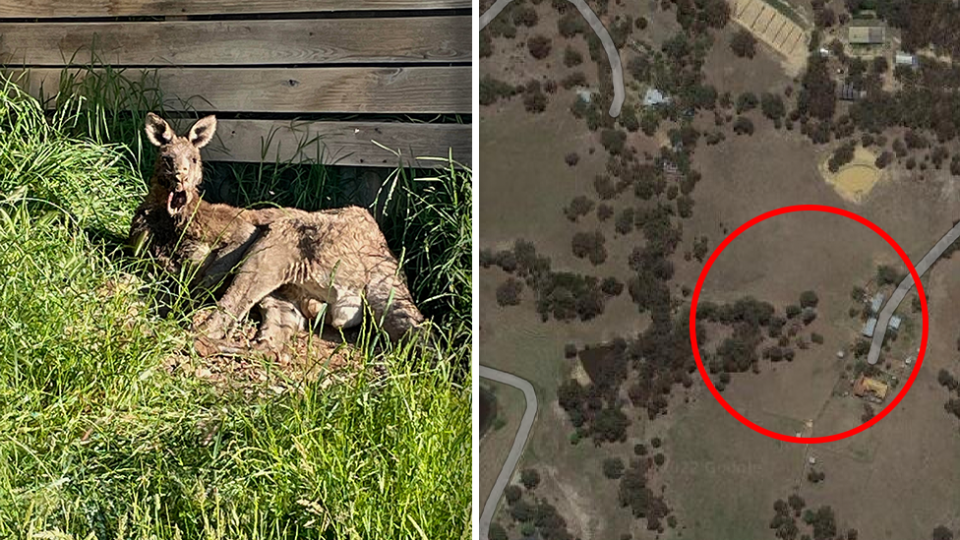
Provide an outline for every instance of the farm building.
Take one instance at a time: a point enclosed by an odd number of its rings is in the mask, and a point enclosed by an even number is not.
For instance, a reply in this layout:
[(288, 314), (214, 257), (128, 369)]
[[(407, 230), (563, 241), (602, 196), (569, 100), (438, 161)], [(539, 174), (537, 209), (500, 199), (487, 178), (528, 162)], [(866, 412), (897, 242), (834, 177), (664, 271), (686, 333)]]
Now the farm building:
[(877, 45), (884, 44), (886, 40), (886, 25), (880, 21), (872, 20), (860, 20), (856, 21), (851, 21), (848, 28), (848, 40), (851, 44), (858, 45)]
[(876, 313), (879, 311), (883, 304), (885, 297), (883, 294), (878, 292), (871, 300), (871, 312)]
[(871, 317), (864, 325), (861, 331), (862, 334), (867, 337), (872, 337), (876, 328), (877, 322), (877, 317)]
[(856, 396), (880, 403), (884, 401), (886, 395), (889, 388), (887, 384), (861, 374), (854, 384), (853, 391)]

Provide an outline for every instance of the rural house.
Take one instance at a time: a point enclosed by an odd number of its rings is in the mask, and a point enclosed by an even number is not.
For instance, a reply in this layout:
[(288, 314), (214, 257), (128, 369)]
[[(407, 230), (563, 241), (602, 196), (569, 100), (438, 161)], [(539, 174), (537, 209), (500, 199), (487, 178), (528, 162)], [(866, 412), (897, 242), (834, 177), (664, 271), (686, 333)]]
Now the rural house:
[(652, 87), (647, 89), (643, 99), (643, 105), (648, 107), (662, 105), (670, 103), (670, 98), (666, 96), (658, 89)]
[(583, 87), (579, 87), (576, 91), (579, 99), (585, 103), (589, 105), (592, 101), (592, 91), (588, 88)]
[(854, 384), (853, 389), (854, 395), (878, 403), (882, 403), (885, 399), (888, 389), (887, 384), (861, 374)]

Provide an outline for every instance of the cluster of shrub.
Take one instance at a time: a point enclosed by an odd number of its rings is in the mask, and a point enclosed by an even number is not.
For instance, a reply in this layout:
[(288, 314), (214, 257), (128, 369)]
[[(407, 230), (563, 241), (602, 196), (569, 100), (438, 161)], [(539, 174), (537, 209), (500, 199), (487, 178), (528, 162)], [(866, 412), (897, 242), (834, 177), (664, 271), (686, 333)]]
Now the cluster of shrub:
[[(651, 418), (666, 412), (668, 395), (675, 384), (692, 385), (695, 366), (690, 348), (687, 317), (676, 317), (668, 283), (673, 274), (673, 265), (669, 258), (680, 241), (679, 229), (675, 228), (665, 207), (659, 206), (646, 211), (640, 223), (647, 239), (647, 245), (636, 249), (630, 258), (630, 265), (636, 272), (629, 285), (631, 297), (641, 311), (651, 311), (651, 323), (633, 342), (619, 341), (621, 347), (620, 364), (609, 368), (612, 374), (633, 365), (637, 375), (627, 392), (634, 407), (645, 408)], [(577, 431), (574, 436), (578, 438), (589, 434), (598, 442), (611, 442), (623, 440), (629, 421), (620, 409), (617, 390), (625, 377), (609, 376), (604, 384), (591, 383), (585, 386), (572, 379), (563, 383), (559, 390), (560, 404), (567, 412)]]
[[(686, 34), (694, 35), (707, 34), (710, 30), (721, 29), (730, 21), (730, 4), (724, 0), (670, 0), (676, 7), (676, 19)], [(666, 2), (662, 2), (666, 6), (670, 6)]]
[[(629, 509), (635, 518), (646, 520), (646, 526), (648, 530), (663, 534), (666, 525), (672, 528), (676, 528), (677, 520), (660, 492), (659, 494), (649, 487), (648, 473), (656, 463), (654, 459), (649, 457), (638, 457), (630, 460), (629, 466), (625, 468), (619, 478), (618, 499), (621, 506)], [(663, 454), (657, 454), (662, 458)]]
[(941, 525), (934, 528), (931, 536), (933, 540), (953, 540), (955, 536), (953, 531), (949, 528), (945, 526)]
[[(791, 338), (796, 338), (795, 344), (801, 348), (807, 348), (807, 342), (798, 336), (802, 324), (809, 325), (816, 317), (816, 309), (819, 299), (814, 291), (804, 291), (800, 296), (799, 304), (791, 304), (785, 308), (784, 316), (777, 315), (774, 305), (749, 297), (742, 298), (731, 304), (720, 305), (707, 301), (700, 302), (697, 309), (697, 319), (732, 327), (732, 334), (720, 343), (713, 354), (704, 354), (704, 361), (710, 372), (718, 376), (717, 389), (722, 391), (731, 379), (730, 373), (740, 373), (748, 371), (759, 372), (759, 362), (761, 358), (776, 362), (793, 360), (795, 352), (791, 346)], [(818, 334), (811, 334), (811, 341), (822, 344), (823, 338)], [(762, 352), (757, 352), (765, 343), (767, 337), (777, 342), (762, 348)]]
[(621, 404), (616, 399), (614, 390), (612, 398), (609, 389), (593, 383), (582, 385), (575, 379), (571, 378), (563, 382), (558, 389), (558, 404), (565, 410), (575, 430), (571, 437), (571, 443), (578, 443), (582, 438), (590, 437), (597, 445), (607, 442), (622, 442), (626, 440), (626, 431), (631, 421), (621, 409)]
[(556, 81), (548, 80), (542, 83), (536, 79), (532, 79), (523, 85), (513, 85), (485, 74), (480, 81), (479, 94), (480, 105), (491, 105), (502, 99), (508, 99), (518, 95), (522, 95), (525, 109), (532, 113), (540, 113), (544, 112), (549, 101), (548, 95), (556, 93), (557, 87)]
[(826, 474), (822, 470), (818, 470), (812, 467), (808, 472), (807, 476), (807, 480), (811, 483), (816, 484), (823, 482), (826, 478)]
[(938, 373), (938, 381), (940, 385), (947, 389), (951, 396), (957, 393), (957, 398), (951, 397), (944, 405), (944, 410), (960, 419), (960, 381), (957, 380), (954, 375), (945, 369), (941, 369)]
[(498, 37), (509, 39), (516, 38), (517, 28), (521, 26), (531, 28), (539, 24), (539, 14), (534, 6), (520, 2), (513, 2), (506, 5), (498, 16), (493, 19), (480, 33), (480, 42), (479, 53), (481, 58), (490, 57), (494, 51), (493, 38)]
[[(618, 499), (621, 507), (628, 508), (634, 517), (646, 520), (647, 529), (661, 534), (665, 531), (664, 522), (672, 529), (677, 527), (677, 520), (662, 495), (658, 495), (649, 485), (648, 473), (655, 466), (662, 466), (665, 462), (665, 456), (661, 451), (650, 457), (645, 444), (639, 443), (634, 446), (635, 457), (630, 460), (628, 467), (620, 457), (612, 457), (602, 460), (602, 471), (605, 477), (612, 480), (619, 480)], [(650, 444), (655, 448), (659, 448), (662, 443), (660, 439), (655, 437)]]
[[(537, 498), (534, 493), (541, 480), (539, 472), (532, 468), (526, 468), (521, 471), (521, 486), (514, 484), (507, 486), (504, 491), (508, 513), (515, 523), (519, 525), (521, 535), (525, 538), (531, 538), (538, 534), (541, 538), (553, 540), (573, 540), (574, 538), (567, 528), (566, 521), (557, 510), (545, 497)], [(509, 536), (505, 528), (498, 523), (494, 522), (490, 526), (488, 536), (489, 540), (507, 540)], [(527, 494), (524, 498), (524, 487)]]
[(496, 252), (486, 249), (481, 250), (480, 263), (483, 268), (497, 266), (512, 275), (498, 287), (496, 294), (498, 303), (505, 306), (519, 304), (524, 286), (528, 287), (535, 293), (537, 310), (544, 321), (552, 317), (558, 320), (589, 320), (603, 313), (606, 301), (618, 289), (609, 279), (602, 281), (595, 277), (569, 272), (556, 272), (551, 269), (551, 262), (549, 258), (538, 254), (533, 243), (521, 239), (516, 241), (513, 248)]
[(845, 0), (849, 10), (854, 13), (862, 8), (867, 9), (873, 7), (876, 11), (877, 16), (885, 20), (892, 26), (901, 29), (902, 48), (911, 51), (930, 47), (940, 54), (956, 57), (960, 52), (960, 13), (951, 2), (945, 2), (938, 0)]
[[(682, 228), (672, 220), (676, 214), (674, 208), (658, 201), (656, 205), (645, 209), (629, 208), (617, 216), (617, 231), (623, 234), (632, 231), (634, 226), (644, 234), (646, 244), (635, 249), (629, 259), (630, 267), (635, 273), (626, 286), (639, 312), (651, 312), (651, 323), (633, 342), (623, 342), (622, 367), (633, 366), (638, 373), (627, 392), (634, 407), (646, 409), (651, 418), (666, 412), (668, 395), (675, 384), (692, 385), (695, 366), (690, 348), (687, 319), (674, 313), (676, 307), (671, 294), (670, 283), (675, 267), (670, 259), (682, 240)], [(623, 440), (629, 421), (616, 400), (617, 390), (625, 377), (615, 377), (607, 385), (598, 385), (594, 382), (584, 386), (572, 379), (564, 382), (559, 391), (561, 405), (567, 412), (576, 429), (575, 439), (590, 436), (599, 443)], [(612, 159), (607, 171), (618, 177), (633, 175), (657, 177), (656, 169), (646, 164), (637, 165), (621, 159)], [(707, 240), (700, 238), (695, 249), (700, 257), (705, 256)], [(567, 212), (580, 215), (590, 210), (582, 201), (570, 207), (579, 211)], [(691, 190), (699, 175), (692, 175), (695, 179), (688, 184)], [(617, 286), (618, 293), (623, 284), (610, 283)]]
[[(829, 506), (821, 506), (815, 510), (808, 508), (804, 510), (806, 506), (804, 499), (797, 494), (793, 494), (785, 501), (779, 498), (774, 504), (775, 515), (770, 524), (770, 528), (774, 530), (776, 537), (782, 540), (795, 540), (799, 538), (811, 538), (815, 540), (857, 540), (860, 535), (855, 528), (848, 529), (845, 533), (839, 532), (835, 511)], [(801, 530), (801, 525), (805, 525), (810, 532), (805, 534)]]

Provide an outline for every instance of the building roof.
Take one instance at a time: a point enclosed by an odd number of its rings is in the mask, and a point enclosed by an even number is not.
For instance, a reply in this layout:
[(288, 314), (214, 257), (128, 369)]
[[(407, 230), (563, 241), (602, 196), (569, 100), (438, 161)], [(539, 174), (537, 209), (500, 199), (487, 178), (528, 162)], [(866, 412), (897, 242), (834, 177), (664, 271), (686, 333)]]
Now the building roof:
[(878, 312), (883, 304), (885, 298), (883, 294), (879, 292), (871, 299), (871, 309), (874, 313)]
[(889, 328), (896, 330), (899, 329), (900, 326), (902, 322), (902, 318), (899, 316), (895, 315), (891, 317), (889, 324)]
[(861, 375), (854, 384), (853, 391), (856, 396), (863, 397), (870, 395), (882, 401), (884, 400), (889, 388), (887, 384), (872, 378)]
[(665, 104), (671, 102), (670, 98), (657, 89), (652, 87), (649, 87), (646, 92), (643, 99), (643, 105), (646, 106)]
[(871, 317), (864, 325), (861, 331), (864, 336), (868, 337), (872, 337), (874, 333), (877, 323), (877, 318)]
[(682, 172), (677, 164), (676, 164), (666, 159), (662, 161), (662, 169), (665, 175), (672, 177), (678, 177), (682, 176)]
[(590, 89), (582, 87), (577, 90), (577, 94), (580, 100), (587, 104), (591, 103), (592, 99), (592, 93)]
[(915, 55), (900, 51), (895, 54), (895, 65), (905, 65), (914, 66), (918, 65), (918, 59)]
[(881, 22), (868, 20), (866, 21), (852, 21), (848, 28), (848, 39), (851, 44), (879, 44), (884, 42), (886, 37), (886, 26)]
[(851, 83), (843, 83), (838, 89), (838, 99), (849, 101), (854, 101), (865, 97), (866, 91), (858, 89)]

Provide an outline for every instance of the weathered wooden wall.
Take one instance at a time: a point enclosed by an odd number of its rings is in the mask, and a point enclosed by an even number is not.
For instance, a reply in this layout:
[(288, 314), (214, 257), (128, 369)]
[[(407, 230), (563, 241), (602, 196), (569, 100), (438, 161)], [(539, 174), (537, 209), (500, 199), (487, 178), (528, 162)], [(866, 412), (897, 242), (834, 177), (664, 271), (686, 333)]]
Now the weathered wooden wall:
[[(220, 139), (206, 151), (208, 159), (249, 161), (323, 158), (323, 162), (347, 165), (397, 165), (396, 150), (407, 157), (453, 155), (459, 162), (470, 164), (471, 125), (449, 120), (456, 115), (468, 118), (471, 110), (471, 0), (171, 0), (0, 0), (0, 62), (18, 79), (35, 96), (48, 98), (56, 92), (63, 70), (72, 70), (81, 77), (90, 73), (88, 66), (106, 64), (130, 74), (148, 73), (162, 91), (166, 111), (218, 114)], [(437, 115), (445, 115), (442, 124), (432, 120)]]

